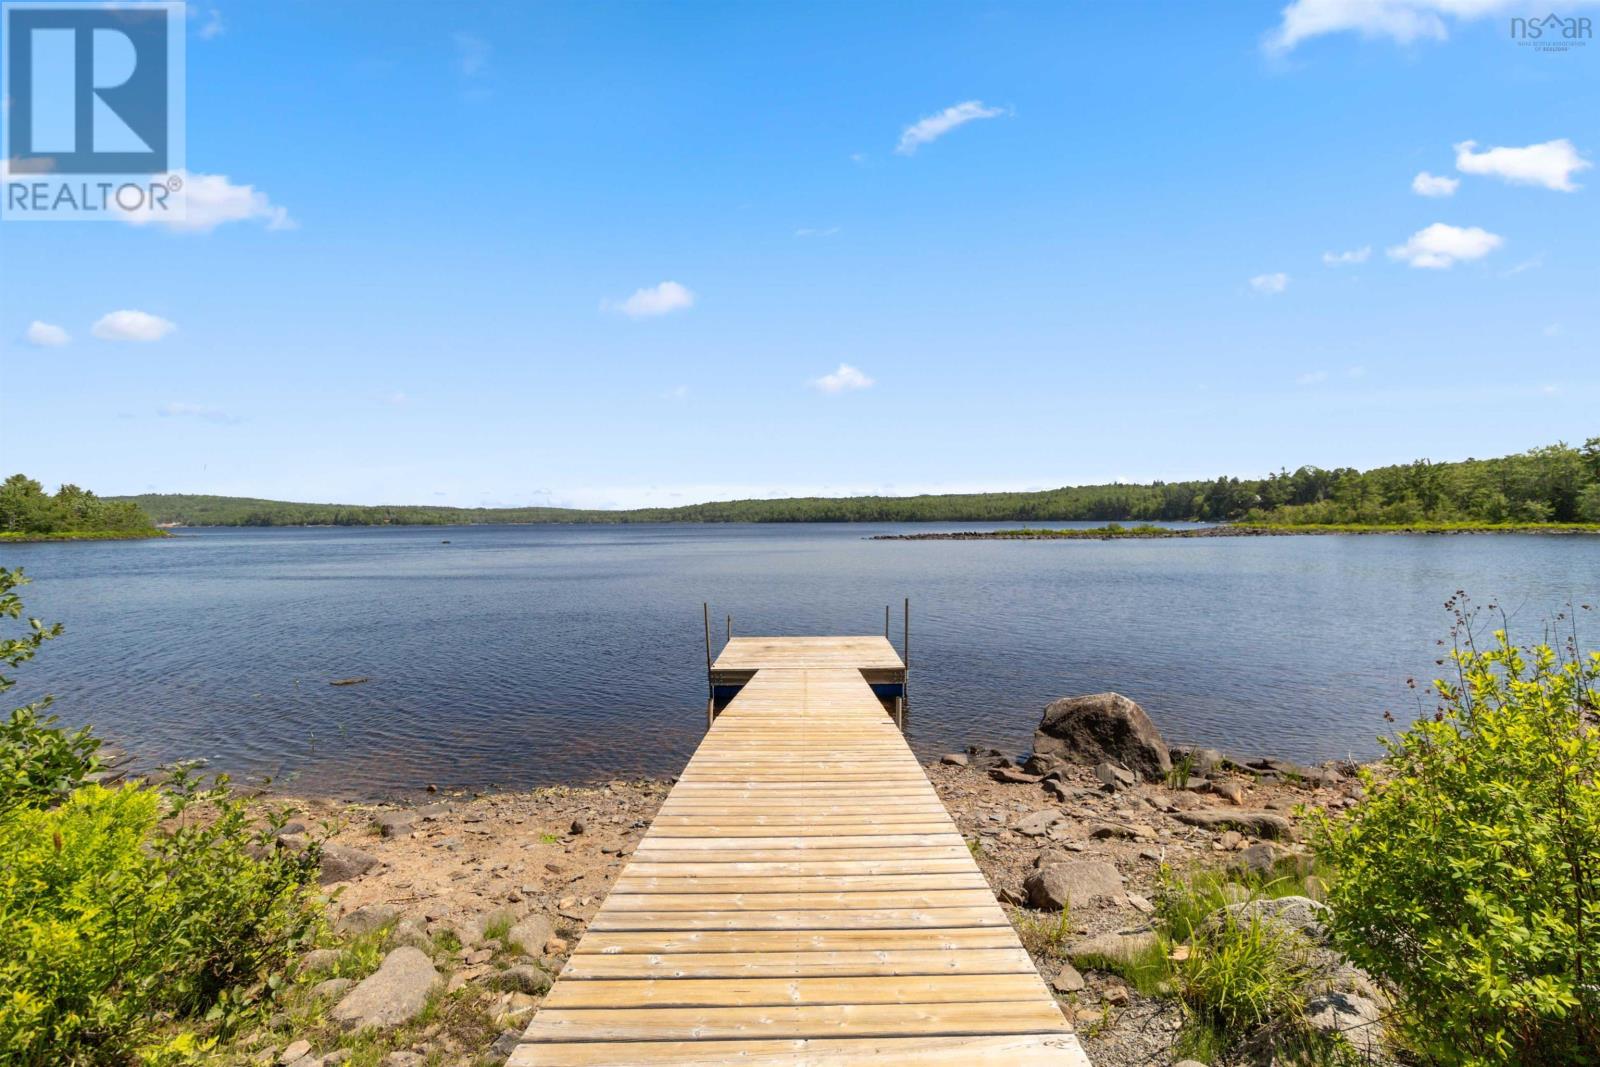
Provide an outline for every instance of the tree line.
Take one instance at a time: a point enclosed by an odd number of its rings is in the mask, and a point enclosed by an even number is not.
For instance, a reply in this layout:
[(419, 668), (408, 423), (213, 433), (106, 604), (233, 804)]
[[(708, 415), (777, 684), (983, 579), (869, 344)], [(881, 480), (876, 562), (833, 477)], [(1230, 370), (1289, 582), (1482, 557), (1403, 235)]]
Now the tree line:
[(314, 504), (204, 495), (156, 494), (101, 499), (74, 486), (63, 486), (54, 498), (43, 493), (38, 483), (17, 474), (0, 491), (0, 530), (66, 530), (77, 522), (243, 526), (335, 525), (340, 526), (516, 523), (765, 522), (1241, 521), (1291, 525), (1331, 524), (1402, 525), (1421, 523), (1600, 523), (1600, 436), (1577, 448), (1561, 442), (1505, 457), (1447, 462), (1418, 461), (1371, 469), (1302, 467), (1256, 479), (1221, 477), (1212, 480), (1094, 485), (1027, 492), (722, 501), (677, 507), (609, 510)]

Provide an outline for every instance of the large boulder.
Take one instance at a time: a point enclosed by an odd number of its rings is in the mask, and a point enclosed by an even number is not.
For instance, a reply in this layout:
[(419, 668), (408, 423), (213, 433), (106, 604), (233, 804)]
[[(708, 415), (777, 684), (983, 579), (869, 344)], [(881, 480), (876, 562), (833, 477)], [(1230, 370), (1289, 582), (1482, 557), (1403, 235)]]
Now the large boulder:
[(1110, 692), (1057, 700), (1047, 706), (1034, 736), (1034, 752), (1089, 764), (1114, 762), (1153, 778), (1164, 777), (1172, 768), (1169, 749), (1147, 714), (1137, 703), (1122, 695)]
[(1037, 909), (1059, 911), (1066, 907), (1087, 905), (1099, 899), (1118, 899), (1122, 896), (1123, 879), (1112, 864), (1099, 860), (1082, 859), (1052, 864), (1037, 869), (1028, 876), (1024, 886), (1030, 906)]
[(389, 1029), (406, 1023), (421, 1013), (432, 990), (442, 979), (427, 955), (415, 947), (406, 946), (395, 949), (388, 954), (377, 971), (356, 985), (333, 1009), (331, 1017), (349, 1031), (371, 1028)]

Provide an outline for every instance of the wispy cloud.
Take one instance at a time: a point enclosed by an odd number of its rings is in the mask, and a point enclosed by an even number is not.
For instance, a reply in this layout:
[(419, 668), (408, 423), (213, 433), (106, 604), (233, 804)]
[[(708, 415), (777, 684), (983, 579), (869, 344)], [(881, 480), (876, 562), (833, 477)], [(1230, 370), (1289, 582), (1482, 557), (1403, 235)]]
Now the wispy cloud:
[(695, 293), (686, 287), (674, 281), (664, 281), (653, 287), (641, 288), (622, 301), (602, 301), (601, 310), (613, 310), (632, 318), (655, 317), (692, 307), (696, 299)]
[(157, 225), (180, 232), (207, 233), (228, 222), (259, 221), (272, 230), (294, 229), (297, 225), (285, 208), (272, 202), (267, 194), (250, 185), (236, 185), (225, 175), (194, 174), (179, 170), (176, 175), (183, 181), (186, 209), (184, 218), (171, 218), (145, 204), (135, 211), (119, 211), (120, 220), (136, 226)]
[(1304, 373), (1297, 376), (1295, 380), (1296, 384), (1302, 386), (1310, 386), (1325, 383), (1329, 376), (1326, 371), (1318, 370)]
[(794, 236), (798, 238), (816, 238), (833, 236), (840, 232), (840, 226), (831, 226), (823, 228), (802, 227), (795, 230)]
[[(225, 27), (221, 11), (214, 6), (205, 11), (205, 20), (196, 32), (198, 37), (203, 40), (213, 40), (225, 34)], [(199, 17), (199, 8), (191, 8), (192, 17)]]
[(1463, 173), (1492, 176), (1513, 184), (1535, 185), (1558, 191), (1571, 192), (1581, 188), (1571, 180), (1572, 175), (1591, 168), (1593, 163), (1582, 157), (1571, 141), (1564, 138), (1522, 147), (1493, 147), (1481, 152), (1475, 151), (1477, 144), (1471, 140), (1455, 144), (1457, 169)]
[(1537, 269), (1542, 266), (1542, 256), (1536, 256), (1529, 259), (1522, 261), (1502, 272), (1500, 276), (1508, 278), (1530, 270)]
[(667, 400), (676, 402), (680, 402), (686, 400), (691, 392), (688, 386), (680, 384), (672, 387), (663, 392), (662, 397)]
[(1281, 22), (1265, 39), (1264, 48), (1271, 53), (1287, 53), (1305, 41), (1328, 34), (1354, 32), (1369, 38), (1386, 38), (1401, 44), (1409, 44), (1419, 40), (1447, 40), (1450, 22), (1472, 20), (1512, 11), (1526, 11), (1530, 6), (1527, 0), (1294, 0), (1282, 9)]
[(488, 42), (474, 33), (463, 31), (452, 33), (452, 41), (454, 45), (458, 70), (465, 78), (475, 78), (480, 77), (488, 72), (492, 49)]
[(1323, 252), (1322, 261), (1327, 266), (1341, 266), (1365, 263), (1369, 258), (1372, 250), (1370, 245), (1361, 248), (1342, 252)]
[(1426, 171), (1421, 171), (1412, 179), (1411, 190), (1418, 195), (1433, 198), (1442, 198), (1452, 196), (1460, 185), (1460, 180), (1444, 176), (1436, 176)]
[(811, 383), (812, 387), (822, 392), (832, 394), (848, 391), (854, 391), (868, 388), (875, 384), (875, 380), (857, 368), (846, 363), (840, 363), (835, 371), (815, 379)]
[(37, 347), (60, 347), (69, 343), (71, 338), (67, 331), (60, 326), (36, 320), (30, 323), (25, 333), (27, 342)]
[(158, 407), (157, 414), (164, 418), (189, 418), (218, 423), (235, 423), (240, 421), (237, 417), (215, 407), (187, 402), (172, 401)]
[(1388, 253), (1391, 258), (1403, 261), (1415, 268), (1448, 269), (1457, 262), (1481, 259), (1504, 243), (1500, 236), (1477, 227), (1462, 228), (1436, 222), (1412, 235), (1405, 244), (1389, 248)]
[(381, 395), (380, 399), (386, 406), (401, 408), (410, 406), (413, 401), (409, 394), (399, 390), (392, 390)]
[(981, 101), (971, 100), (949, 107), (940, 112), (923, 118), (904, 129), (895, 150), (900, 155), (912, 155), (922, 145), (931, 143), (953, 130), (972, 121), (997, 117), (1006, 113), (1005, 109), (997, 107), (986, 107)]
[(164, 318), (139, 310), (124, 309), (109, 313), (96, 321), (91, 330), (94, 336), (103, 340), (125, 342), (155, 342), (177, 329), (174, 323)]
[(1289, 285), (1290, 277), (1286, 273), (1276, 272), (1254, 276), (1248, 280), (1252, 289), (1258, 293), (1269, 295), (1275, 295), (1283, 293)]

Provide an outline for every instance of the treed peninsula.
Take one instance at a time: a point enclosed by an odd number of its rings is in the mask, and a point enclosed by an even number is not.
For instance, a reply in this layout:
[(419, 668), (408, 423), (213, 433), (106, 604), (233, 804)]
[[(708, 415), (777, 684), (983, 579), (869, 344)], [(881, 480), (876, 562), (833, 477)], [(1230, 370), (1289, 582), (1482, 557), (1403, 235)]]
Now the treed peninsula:
[[(0, 487), (0, 538), (14, 540), (160, 536), (162, 526), (330, 526), (703, 522), (1083, 522), (1121, 523), (1196, 522), (1228, 524), (1227, 531), (1192, 531), (1178, 536), (1267, 533), (1600, 531), (1600, 439), (1597, 435), (1578, 447), (1559, 443), (1504, 457), (1444, 462), (1424, 460), (1370, 469), (1301, 467), (1260, 478), (1219, 477), (1212, 480), (1076, 486), (1032, 492), (734, 500), (674, 507), (609, 510), (547, 507), (479, 508), (301, 503), (213, 495), (153, 494), (101, 498), (69, 484), (48, 495), (37, 481), (15, 474)], [(1007, 530), (1006, 537), (1151, 537), (1175, 535), (1157, 527), (1118, 525), (1083, 531)]]

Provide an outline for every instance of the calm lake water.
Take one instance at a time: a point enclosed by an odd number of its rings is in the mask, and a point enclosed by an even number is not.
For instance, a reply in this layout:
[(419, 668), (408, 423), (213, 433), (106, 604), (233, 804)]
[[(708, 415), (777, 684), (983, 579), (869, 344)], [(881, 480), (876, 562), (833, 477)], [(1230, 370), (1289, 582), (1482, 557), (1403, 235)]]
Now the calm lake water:
[[(897, 646), (901, 597), (913, 598), (910, 740), (924, 758), (977, 743), (1025, 753), (1042, 706), (1058, 696), (1114, 689), (1140, 701), (1170, 739), (1309, 760), (1374, 754), (1385, 708), (1403, 717), (1418, 708), (1405, 678), (1430, 679), (1449, 620), (1442, 603), (1457, 588), (1514, 612), (1514, 627), (1533, 637), (1549, 614), (1600, 595), (1600, 537), (1476, 536), (1279, 537), (1107, 542), (883, 542), (868, 535), (941, 526), (795, 525), (192, 530), (168, 541), (0, 546), (0, 562), (29, 571), (28, 613), (67, 624), (67, 633), (22, 670), (16, 697), (52, 691), (64, 721), (89, 722), (147, 762), (197, 756), (238, 775), (271, 775), (281, 787), (344, 795), (387, 795), (424, 787), (507, 787), (679, 771), (703, 733), (705, 688), (701, 600), (710, 600), (718, 634), (729, 612), (737, 634), (877, 633), (892, 602)], [(369, 675), (365, 685), (330, 687), (329, 679)]]

